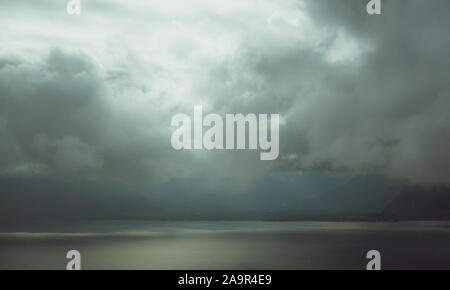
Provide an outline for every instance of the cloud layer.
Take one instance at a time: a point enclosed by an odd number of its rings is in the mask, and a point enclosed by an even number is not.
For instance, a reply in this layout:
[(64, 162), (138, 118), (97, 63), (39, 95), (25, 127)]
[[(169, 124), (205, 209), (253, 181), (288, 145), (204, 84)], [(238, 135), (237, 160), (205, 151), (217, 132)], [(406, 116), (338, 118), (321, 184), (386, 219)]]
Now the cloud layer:
[[(84, 1), (81, 16), (68, 16), (62, 1), (45, 1), (29, 4), (25, 1), (2, 1), (9, 8), (0, 10), (0, 23), (4, 30), (0, 36), (0, 170), (4, 175), (42, 174), (60, 176), (97, 176), (154, 181), (186, 176), (225, 176), (248, 180), (270, 171), (301, 170), (376, 172), (418, 183), (450, 184), (450, 158), (447, 153), (450, 142), (450, 84), (449, 39), (446, 34), (450, 25), (448, 1), (383, 1), (383, 16), (366, 15), (364, 1), (261, 1), (251, 0), (231, 2), (198, 0), (188, 4), (184, 1), (147, 2), (139, 1)], [(203, 105), (206, 111), (218, 113), (280, 113), (282, 120), (280, 138), (280, 158), (274, 162), (260, 162), (257, 152), (206, 152), (174, 151), (170, 145), (170, 119), (176, 113), (192, 113), (193, 105)]]

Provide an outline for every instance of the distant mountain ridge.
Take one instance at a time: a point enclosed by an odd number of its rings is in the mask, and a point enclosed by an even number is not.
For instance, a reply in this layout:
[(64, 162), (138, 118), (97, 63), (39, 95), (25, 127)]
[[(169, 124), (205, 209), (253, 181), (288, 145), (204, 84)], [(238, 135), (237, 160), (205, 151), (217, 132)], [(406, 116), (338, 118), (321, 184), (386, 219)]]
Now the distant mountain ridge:
[(11, 220), (15, 223), (26, 223), (31, 219), (37, 221), (94, 220), (117, 219), (168, 220), (320, 220), (328, 221), (353, 220), (391, 220), (450, 219), (450, 189), (445, 187), (412, 186), (400, 181), (395, 181), (380, 175), (367, 174), (334, 176), (321, 173), (307, 173), (301, 174), (292, 172), (273, 174), (260, 179), (252, 186), (241, 192), (214, 190), (214, 186), (202, 187), (202, 180), (185, 181), (181, 180), (155, 185), (137, 185), (111, 181), (55, 181), (39, 178), (23, 180), (19, 178), (5, 179), (0, 183), (0, 225), (9, 225)]
[(395, 217), (401, 219), (450, 219), (450, 188), (439, 186), (417, 186), (408, 186), (402, 189), (400, 193), (388, 204), (383, 212), (383, 215)]

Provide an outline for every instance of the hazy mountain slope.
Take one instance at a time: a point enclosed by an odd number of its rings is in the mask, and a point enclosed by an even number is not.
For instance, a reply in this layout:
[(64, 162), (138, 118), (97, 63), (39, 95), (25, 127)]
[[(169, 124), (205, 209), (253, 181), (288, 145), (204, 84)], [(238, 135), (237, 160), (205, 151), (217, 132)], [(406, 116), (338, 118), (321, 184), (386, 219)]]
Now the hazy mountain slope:
[(450, 188), (444, 187), (434, 187), (410, 186), (403, 189), (394, 200), (391, 201), (386, 207), (383, 214), (404, 219), (450, 219)]

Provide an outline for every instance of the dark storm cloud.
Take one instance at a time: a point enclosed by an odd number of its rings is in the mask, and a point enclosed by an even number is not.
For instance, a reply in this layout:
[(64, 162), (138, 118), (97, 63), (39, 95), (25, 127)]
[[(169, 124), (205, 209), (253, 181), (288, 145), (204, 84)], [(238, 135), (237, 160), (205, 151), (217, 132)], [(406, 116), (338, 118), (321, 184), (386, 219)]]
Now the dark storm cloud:
[[(233, 4), (214, 5), (195, 0), (188, 9), (179, 9), (180, 5), (124, 3), (91, 2), (79, 18), (70, 18), (54, 1), (42, 2), (40, 8), (55, 16), (42, 19), (36, 16), (35, 5), (13, 4), (10, 15), (27, 15), (14, 27), (11, 16), (2, 17), (3, 24), (16, 33), (5, 33), (0, 39), (8, 48), (1, 49), (0, 72), (0, 170), (5, 174), (43, 174), (73, 176), (111, 176), (144, 180), (159, 180), (182, 176), (233, 176), (248, 180), (269, 171), (317, 169), (331, 171), (375, 172), (420, 183), (450, 183), (450, 158), (447, 153), (450, 140), (449, 124), (450, 92), (448, 83), (450, 62), (448, 55), (450, 41), (446, 34), (450, 26), (448, 15), (449, 1), (383, 1), (383, 16), (368, 16), (365, 11), (365, 1), (291, 1)], [(170, 118), (176, 113), (192, 113), (193, 105), (204, 105), (206, 111), (220, 113), (277, 113), (281, 114), (280, 157), (276, 162), (260, 162), (255, 152), (175, 152), (170, 146)], [(146, 13), (153, 15), (150, 20), (145, 17)]]
[[(142, 160), (143, 156), (135, 156), (146, 152), (140, 147), (147, 145), (151, 148), (151, 141), (144, 139), (136, 144), (121, 137), (125, 130), (139, 133), (136, 129), (126, 127), (119, 116), (112, 116), (113, 110), (105, 98), (105, 90), (104, 85), (92, 61), (82, 55), (71, 55), (58, 50), (52, 50), (47, 58), (41, 63), (36, 64), (22, 63), (4, 66), (0, 72), (0, 111), (2, 124), (1, 133), (4, 137), (2, 144), (1, 156), (2, 160), (1, 168), (5, 174), (23, 173), (27, 174), (46, 173), (67, 175), (90, 174), (120, 174), (118, 167), (127, 168), (130, 172), (123, 175), (135, 177), (137, 171), (151, 169), (140, 167), (137, 160)], [(138, 141), (141, 136), (133, 136)], [(125, 139), (122, 143), (117, 139)], [(151, 175), (146, 171), (145, 176)], [(125, 141), (126, 146), (122, 147)]]
[[(108, 77), (104, 80), (94, 61), (83, 54), (74, 54), (54, 49), (39, 63), (21, 62), (6, 62), (0, 70), (0, 134), (3, 140), (0, 147), (0, 171), (6, 175), (55, 175), (67, 177), (88, 176), (111, 176), (142, 181), (162, 180), (199, 173), (222, 173), (237, 164), (230, 163), (229, 156), (217, 154), (212, 162), (200, 157), (193, 158), (190, 154), (177, 153), (170, 146), (170, 129), (168, 125), (171, 115), (167, 112), (160, 112), (152, 105), (149, 111), (136, 111), (136, 105), (125, 108), (109, 99), (108, 80), (121, 87), (133, 81), (133, 75), (126, 73)], [(234, 158), (241, 160), (241, 164), (249, 158), (235, 153)], [(137, 102), (132, 95), (126, 96), (131, 103)], [(220, 168), (213, 163), (222, 159)], [(231, 173), (227, 175), (235, 175), (240, 173)]]
[(324, 19), (324, 25), (341, 27), (359, 39), (370, 43), (371, 48), (367, 54), (347, 72), (345, 66), (338, 70), (334, 70), (323, 83), (331, 93), (322, 95), (305, 116), (298, 115), (297, 120), (309, 124), (305, 134), (309, 144), (309, 152), (304, 158), (312, 165), (314, 161), (328, 162), (331, 168), (349, 168), (378, 170), (395, 177), (404, 178), (417, 182), (450, 183), (450, 158), (445, 152), (450, 143), (450, 118), (446, 112), (450, 105), (450, 87), (448, 82), (450, 75), (450, 59), (446, 56), (450, 45), (450, 39), (445, 36), (450, 26), (450, 21), (444, 11), (448, 11), (450, 5), (448, 1), (410, 1), (406, 2), (392, 1), (383, 1), (383, 17), (363, 17), (357, 13), (359, 5), (350, 5), (350, 0), (341, 5), (315, 1), (310, 3), (317, 15), (314, 19)]
[[(383, 1), (383, 16), (369, 17), (365, 12), (365, 3), (354, 1), (308, 1), (306, 8), (317, 27), (325, 29), (325, 36), (321, 43), (311, 49), (300, 42), (288, 48), (266, 51), (256, 49), (246, 53), (238, 69), (232, 64), (215, 69), (216, 74), (213, 83), (219, 87), (219, 96), (216, 100), (218, 106), (225, 105), (230, 111), (279, 111), (286, 121), (280, 133), (283, 158), (278, 166), (287, 169), (314, 169), (382, 172), (396, 178), (404, 178), (413, 182), (450, 183), (450, 157), (445, 152), (450, 144), (450, 118), (447, 112), (450, 107), (450, 59), (447, 55), (450, 47), (450, 40), (446, 35), (450, 26), (450, 21), (446, 15), (450, 5), (448, 1), (435, 1), (431, 3), (420, 1)], [(344, 42), (360, 42), (360, 49), (349, 48), (352, 54), (360, 54), (358, 58), (339, 61), (329, 61), (327, 57), (330, 51), (337, 49), (340, 35), (345, 35)], [(239, 79), (234, 86), (225, 85), (232, 78)], [(254, 97), (249, 100), (245, 98), (246, 94)], [(223, 103), (225, 96), (231, 101)]]
[(89, 167), (94, 168), (101, 167), (102, 159), (91, 145), (97, 138), (97, 133), (105, 114), (105, 105), (100, 96), (99, 79), (90, 61), (81, 56), (64, 55), (60, 50), (53, 50), (43, 64), (16, 63), (3, 66), (0, 72), (0, 118), (2, 122), (2, 133), (7, 141), (0, 153), (2, 161), (1, 169), (6, 170), (35, 169), (47, 169), (75, 171), (83, 167)]

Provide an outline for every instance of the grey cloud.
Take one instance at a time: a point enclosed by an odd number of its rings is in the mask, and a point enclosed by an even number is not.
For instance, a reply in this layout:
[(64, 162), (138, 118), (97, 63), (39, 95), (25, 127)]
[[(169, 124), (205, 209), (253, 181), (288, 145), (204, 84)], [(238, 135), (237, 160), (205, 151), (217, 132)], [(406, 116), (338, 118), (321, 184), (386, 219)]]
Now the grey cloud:
[[(31, 63), (25, 62), (15, 65), (5, 65), (0, 72), (1, 107), (0, 112), (2, 123), (1, 132), (7, 142), (2, 142), (3, 147), (0, 153), (2, 158), (1, 170), (7, 173), (21, 172), (27, 169), (42, 168), (42, 173), (63, 174), (123, 175), (127, 177), (136, 177), (138, 171), (142, 177), (151, 177), (152, 164), (145, 164), (147, 156), (158, 150), (147, 137), (139, 136), (142, 125), (125, 120), (127, 116), (114, 115), (114, 110), (107, 101), (105, 84), (93, 62), (82, 54), (71, 54), (58, 50), (52, 50), (41, 63)], [(130, 171), (125, 173), (120, 172), (120, 168)], [(155, 134), (154, 139), (161, 138)]]
[[(174, 176), (207, 176), (214, 175), (253, 178), (268, 171), (291, 170), (309, 170), (377, 172), (419, 183), (450, 183), (450, 158), (446, 152), (450, 142), (449, 123), (449, 39), (445, 34), (450, 26), (446, 12), (450, 5), (448, 1), (383, 1), (383, 16), (367, 16), (364, 1), (296, 1), (285, 1), (280, 4), (264, 3), (254, 10), (222, 8), (220, 17), (215, 17), (211, 7), (179, 13), (169, 7), (147, 9), (126, 4), (126, 14), (117, 0), (110, 4), (93, 2), (86, 7), (104, 23), (124, 23), (124, 16), (136, 12), (134, 21), (124, 25), (127, 34), (119, 36), (122, 27), (114, 26), (97, 38), (90, 31), (93, 26), (92, 18), (81, 18), (77, 24), (83, 33), (73, 35), (70, 40), (99, 45), (101, 51), (85, 49), (82, 53), (67, 53), (59, 31), (48, 31), (51, 47), (63, 47), (49, 52), (41, 50), (34, 54), (41, 61), (31, 61), (19, 53), (0, 61), (0, 138), (1, 170), (6, 172), (43, 171), (52, 173), (112, 176), (145, 180), (169, 179)], [(206, 103), (207, 111), (219, 113), (280, 113), (283, 120), (280, 137), (280, 159), (274, 163), (260, 162), (255, 152), (174, 152), (170, 146), (170, 119), (174, 113), (191, 113), (193, 105)], [(73, 19), (60, 16), (58, 21), (73, 29)], [(49, 4), (54, 14), (57, 9), (54, 1)], [(145, 19), (146, 12), (156, 16), (150, 20)], [(17, 4), (16, 9), (31, 12)], [(312, 22), (301, 22), (304, 16)], [(278, 15), (271, 25), (272, 15)]]
[[(39, 174), (69, 177), (86, 176), (98, 176), (115, 177), (140, 181), (163, 181), (176, 177), (191, 175), (231, 175), (243, 179), (252, 176), (256, 177), (263, 167), (247, 172), (250, 163), (256, 164), (258, 159), (255, 153), (236, 152), (229, 155), (222, 152), (201, 157), (191, 152), (177, 152), (170, 147), (170, 120), (174, 112), (161, 111), (156, 104), (145, 102), (141, 108), (140, 97), (152, 93), (139, 87), (139, 82), (130, 67), (129, 73), (110, 78), (108, 73), (104, 74), (92, 59), (81, 53), (70, 53), (54, 48), (42, 61), (36, 63), (25, 61), (6, 65), (0, 69), (0, 134), (3, 138), (0, 148), (1, 163), (0, 170), (3, 174)], [(117, 93), (128, 102), (114, 103), (114, 97)]]
[[(450, 22), (443, 12), (448, 10), (448, 1), (435, 1), (431, 4), (421, 1), (383, 1), (383, 16), (371, 17), (365, 14), (365, 5), (353, 1), (308, 1), (306, 6), (317, 26), (326, 29), (326, 41), (312, 48), (308, 47), (301, 41), (291, 47), (273, 51), (255, 50), (245, 56), (243, 62), (223, 65), (214, 70), (219, 72), (212, 80), (216, 87), (206, 87), (219, 91), (216, 105), (232, 111), (267, 111), (280, 112), (286, 119), (281, 135), (282, 154), (298, 158), (281, 158), (274, 167), (280, 169), (313, 169), (345, 171), (380, 172), (392, 177), (420, 183), (450, 183), (450, 160), (444, 150), (450, 145), (449, 130), (450, 118), (446, 112), (450, 106), (449, 67), (448, 51), (450, 43), (444, 32), (450, 27)], [(327, 61), (327, 53), (332, 50), (337, 36), (341, 31), (366, 47), (358, 59), (334, 62)], [(237, 79), (233, 86), (225, 85), (232, 79)]]
[[(83, 163), (93, 165), (92, 161), (86, 160), (94, 157), (95, 153), (88, 143), (95, 143), (98, 139), (98, 133), (107, 114), (107, 106), (101, 98), (101, 89), (98, 76), (88, 60), (81, 56), (65, 54), (58, 50), (53, 50), (43, 63), (35, 64), (23, 62), (13, 65), (6, 65), (0, 71), (0, 101), (1, 105), (0, 116), (3, 124), (1, 133), (7, 137), (9, 145), (0, 152), (2, 159), (8, 161), (1, 164), (1, 170), (11, 171), (18, 166), (31, 166), (36, 165), (46, 167), (58, 164), (54, 169), (72, 171), (73, 167), (83, 167)], [(72, 156), (78, 153), (84, 156)]]

